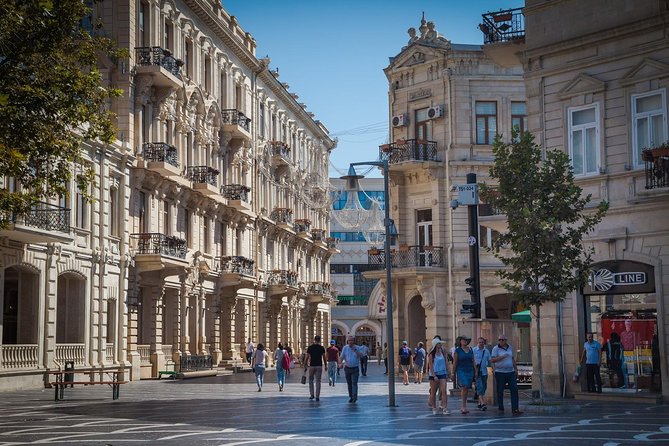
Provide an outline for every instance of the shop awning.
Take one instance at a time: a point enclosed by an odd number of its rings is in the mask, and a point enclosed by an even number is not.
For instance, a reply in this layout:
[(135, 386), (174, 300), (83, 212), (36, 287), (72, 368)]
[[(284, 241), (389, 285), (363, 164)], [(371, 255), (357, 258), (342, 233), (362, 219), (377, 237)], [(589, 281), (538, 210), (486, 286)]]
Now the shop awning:
[(518, 322), (525, 322), (530, 323), (531, 321), (531, 314), (529, 309), (520, 312), (514, 313), (511, 316), (512, 320)]

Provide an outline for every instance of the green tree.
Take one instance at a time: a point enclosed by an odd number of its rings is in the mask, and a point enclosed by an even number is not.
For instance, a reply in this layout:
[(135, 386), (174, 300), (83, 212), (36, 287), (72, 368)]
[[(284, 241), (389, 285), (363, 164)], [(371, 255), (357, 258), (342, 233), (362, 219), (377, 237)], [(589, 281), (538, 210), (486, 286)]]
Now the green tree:
[(74, 179), (82, 191), (87, 192), (93, 179), (92, 169), (82, 164), (82, 141), (96, 139), (108, 143), (114, 140), (113, 114), (108, 107), (110, 98), (119, 95), (120, 91), (102, 84), (97, 61), (110, 60), (125, 54), (116, 49), (111, 40), (98, 35), (90, 25), (89, 11), (82, 0), (0, 0), (0, 176), (12, 177), (20, 187), (15, 191), (0, 188), (0, 225), (5, 227), (11, 214), (24, 214), (37, 202), (47, 198), (67, 194), (67, 184)]
[(497, 183), (495, 187), (483, 185), (482, 196), (485, 201), (507, 216), (509, 230), (493, 241), (492, 251), (506, 266), (497, 272), (508, 292), (526, 306), (533, 309), (536, 326), (537, 363), (534, 376), (539, 378), (540, 403), (544, 401), (544, 386), (541, 347), (541, 305), (547, 302), (562, 302), (567, 294), (582, 286), (586, 281), (593, 250), (583, 247), (582, 240), (601, 220), (609, 207), (606, 201), (590, 208), (591, 196), (583, 196), (581, 188), (575, 184), (569, 156), (559, 149), (547, 150), (543, 159), (541, 148), (535, 144), (531, 133), (524, 133), (520, 136), (514, 132), (512, 144), (503, 143), (499, 135), (495, 139), (493, 151), (496, 160), (490, 170), (490, 177)]

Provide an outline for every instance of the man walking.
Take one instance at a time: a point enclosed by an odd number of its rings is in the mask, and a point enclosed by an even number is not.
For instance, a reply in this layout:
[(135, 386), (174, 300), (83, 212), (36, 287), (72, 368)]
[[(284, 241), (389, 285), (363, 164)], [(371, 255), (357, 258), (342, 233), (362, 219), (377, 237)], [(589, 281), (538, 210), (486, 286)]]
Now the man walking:
[(510, 390), (512, 411), (513, 415), (521, 415), (523, 412), (519, 410), (519, 400), (516, 373), (517, 375), (517, 367), (513, 352), (512, 346), (508, 344), (506, 335), (502, 334), (498, 338), (499, 343), (493, 348), (491, 356), (491, 362), (495, 364), (494, 376), (496, 383), (496, 389), (498, 401), (498, 413), (504, 413), (503, 393), (506, 385), (508, 385)]
[(586, 368), (587, 390), (592, 393), (602, 393), (602, 383), (600, 373), (601, 355), (602, 345), (597, 341), (593, 340), (593, 333), (586, 333), (586, 340), (581, 358), (581, 363), (585, 362)]
[(477, 372), (476, 388), (476, 392), (478, 396), (478, 409), (482, 411), (487, 410), (486, 398), (488, 374), (487, 370), (490, 359), (490, 353), (486, 347), (486, 341), (484, 337), (479, 337), (477, 346), (473, 348), (473, 349)]
[(254, 343), (252, 342), (251, 338), (248, 338), (248, 342), (246, 344), (246, 350), (245, 348), (246, 356), (246, 360), (248, 364), (250, 364), (255, 347)]
[(399, 357), (400, 367), (402, 372), (403, 384), (405, 385), (409, 385), (409, 371), (411, 367), (412, 363), (412, 352), (408, 345), (407, 341), (403, 341), (402, 346), (399, 350)]
[(335, 346), (337, 345), (334, 339), (330, 341), (330, 347), (326, 350), (327, 364), (327, 371), (329, 386), (335, 386), (337, 378), (337, 372), (340, 365), (340, 354), (339, 349)]
[[(308, 373), (310, 396), (310, 400), (316, 399), (316, 402), (320, 400), (321, 383), (323, 367), (326, 363), (325, 358), (326, 353), (324, 347), (320, 344), (321, 340), (320, 336), (316, 335), (314, 338), (314, 343), (308, 347), (306, 355), (306, 363), (308, 366)], [(314, 380), (315, 384), (315, 390), (314, 387)]]
[(349, 403), (353, 403), (357, 402), (358, 392), (359, 364), (362, 353), (358, 350), (358, 346), (356, 346), (354, 337), (349, 337), (347, 340), (347, 345), (343, 347), (341, 355), (342, 362), (345, 364), (344, 370), (348, 388), (349, 399)]
[(367, 345), (366, 341), (363, 341), (361, 346), (359, 348), (360, 353), (361, 351), (362, 357), (360, 358), (360, 362), (361, 372), (362, 376), (367, 376), (367, 368), (369, 353), (369, 348)]
[(423, 342), (419, 342), (414, 352), (413, 366), (414, 370), (414, 383), (421, 384), (423, 376), (426, 354)]

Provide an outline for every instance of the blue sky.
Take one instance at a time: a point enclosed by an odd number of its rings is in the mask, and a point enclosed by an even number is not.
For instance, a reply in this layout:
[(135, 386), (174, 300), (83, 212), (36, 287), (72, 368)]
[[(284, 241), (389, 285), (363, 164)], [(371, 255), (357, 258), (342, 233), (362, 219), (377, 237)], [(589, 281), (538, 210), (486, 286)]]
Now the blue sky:
[(378, 155), (378, 146), (388, 139), (388, 109), (387, 82), (383, 70), (389, 63), (388, 57), (397, 55), (409, 39), (407, 32), (408, 27), (419, 28), (422, 11), (428, 21), (435, 21), (437, 32), (455, 43), (482, 44), (482, 33), (477, 29), (482, 13), (523, 6), (523, 0), (468, 0), (464, 1), (442, 0), (385, 0), (328, 0), (223, 0), (223, 6), (231, 15), (235, 15), (243, 29), (251, 33), (257, 41), (257, 57), (271, 57), (271, 69), (279, 69), (281, 81), (290, 84), (290, 91), (299, 95), (298, 101), (307, 103), (307, 109), (330, 130), (331, 136), (340, 138), (338, 147), (332, 152), (330, 176), (341, 176), (337, 169), (345, 172), (350, 162), (375, 160)]

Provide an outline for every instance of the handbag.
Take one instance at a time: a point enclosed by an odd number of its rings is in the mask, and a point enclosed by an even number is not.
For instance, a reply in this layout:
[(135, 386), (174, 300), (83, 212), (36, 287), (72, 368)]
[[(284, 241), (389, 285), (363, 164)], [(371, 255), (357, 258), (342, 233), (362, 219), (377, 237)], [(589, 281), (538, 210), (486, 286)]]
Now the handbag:
[(306, 373), (306, 368), (305, 371), (302, 376), (301, 379), (301, 384), (306, 384), (306, 378), (307, 380)]

